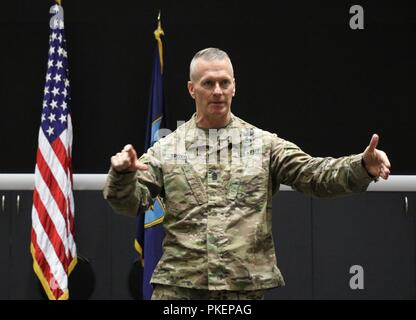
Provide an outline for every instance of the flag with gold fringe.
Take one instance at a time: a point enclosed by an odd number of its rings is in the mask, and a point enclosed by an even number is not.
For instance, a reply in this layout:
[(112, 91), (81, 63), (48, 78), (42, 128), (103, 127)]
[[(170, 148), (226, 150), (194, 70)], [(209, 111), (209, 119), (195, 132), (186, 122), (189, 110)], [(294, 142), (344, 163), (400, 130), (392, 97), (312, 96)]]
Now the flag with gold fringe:
[(77, 255), (74, 232), (74, 202), (72, 190), (73, 186), (71, 162), (72, 138), (73, 140), (70, 106), (70, 90), (68, 72), (68, 59), (64, 29), (63, 9), (59, 2), (51, 8), (50, 13), (54, 14), (50, 22), (49, 49), (43, 103), (39, 129), (35, 171), (35, 183), (33, 196), (31, 242), (31, 249), (34, 270), (38, 277), (49, 299), (54, 300), (63, 300), (69, 298), (68, 285), (68, 277), (77, 262)]

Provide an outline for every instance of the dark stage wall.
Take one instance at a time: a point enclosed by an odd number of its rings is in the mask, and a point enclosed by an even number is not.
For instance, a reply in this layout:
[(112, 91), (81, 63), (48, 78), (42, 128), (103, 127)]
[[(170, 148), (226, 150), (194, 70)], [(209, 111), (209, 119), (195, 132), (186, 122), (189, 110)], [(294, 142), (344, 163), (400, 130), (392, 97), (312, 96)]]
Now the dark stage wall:
[[(109, 165), (109, 158), (127, 143), (133, 143), (141, 153), (143, 147), (154, 42), (153, 36), (158, 10), (162, 9), (162, 24), (165, 31), (165, 83), (170, 127), (174, 129), (177, 120), (187, 120), (194, 111), (193, 101), (187, 94), (188, 66), (194, 52), (209, 46), (219, 47), (229, 52), (234, 65), (237, 89), (232, 112), (249, 122), (299, 144), (305, 151), (317, 156), (337, 156), (361, 152), (368, 143), (373, 132), (380, 134), (380, 148), (387, 152), (392, 162), (392, 174), (416, 174), (412, 151), (416, 137), (415, 122), (416, 26), (416, 6), (409, 1), (269, 1), (97, 1), (63, 0), (72, 92), (72, 113), (74, 129), (73, 166), (75, 173), (105, 173)], [(36, 149), (48, 48), (49, 8), (54, 1), (19, 0), (0, 3), (0, 148), (1, 152), (0, 173), (29, 173), (34, 171)], [(364, 30), (352, 30), (349, 25), (351, 5), (360, 4), (364, 9)]]

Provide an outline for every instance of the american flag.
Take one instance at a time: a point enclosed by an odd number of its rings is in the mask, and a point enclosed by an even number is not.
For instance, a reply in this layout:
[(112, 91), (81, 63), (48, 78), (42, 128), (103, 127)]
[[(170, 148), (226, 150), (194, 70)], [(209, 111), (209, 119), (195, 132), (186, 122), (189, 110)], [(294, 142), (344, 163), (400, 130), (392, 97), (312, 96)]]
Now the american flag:
[[(49, 42), (49, 50), (43, 103), (39, 133), (35, 172), (35, 185), (33, 197), (31, 243), (34, 270), (42, 284), (49, 299), (68, 299), (68, 276), (76, 264), (76, 246), (74, 236), (74, 201), (72, 191), (71, 149), (72, 143), (72, 128), (70, 110), (70, 103), (68, 71), (68, 63), (62, 13), (62, 19), (51, 20), (51, 26)], [(61, 6), (56, 5), (51, 8), (51, 12), (56, 14), (63, 10)]]

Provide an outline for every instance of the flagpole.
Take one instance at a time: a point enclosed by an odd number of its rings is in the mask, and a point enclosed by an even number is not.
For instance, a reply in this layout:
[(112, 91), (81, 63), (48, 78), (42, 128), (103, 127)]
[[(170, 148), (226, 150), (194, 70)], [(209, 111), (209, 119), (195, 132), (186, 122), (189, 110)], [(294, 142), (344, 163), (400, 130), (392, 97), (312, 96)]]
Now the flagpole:
[(158, 21), (158, 24), (157, 31), (161, 31), (163, 32), (161, 28), (161, 10), (159, 9), (157, 21)]
[(161, 35), (164, 35), (164, 32), (161, 26), (161, 11), (159, 10), (157, 21), (158, 21), (157, 28), (154, 32), (155, 39), (156, 39), (158, 43), (159, 54), (161, 69), (162, 74), (163, 72), (163, 47), (161, 39)]

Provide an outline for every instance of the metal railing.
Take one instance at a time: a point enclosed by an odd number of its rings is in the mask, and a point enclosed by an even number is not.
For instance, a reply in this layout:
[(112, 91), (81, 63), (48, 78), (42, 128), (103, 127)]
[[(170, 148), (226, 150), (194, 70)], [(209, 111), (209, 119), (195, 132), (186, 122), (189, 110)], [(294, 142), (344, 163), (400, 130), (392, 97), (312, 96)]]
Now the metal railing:
[[(387, 181), (382, 179), (375, 183), (373, 181), (369, 186), (368, 191), (373, 192), (403, 192), (416, 191), (416, 175), (392, 175)], [(0, 190), (33, 190), (34, 184), (34, 174), (0, 174)], [(101, 190), (103, 189), (107, 174), (74, 174), (74, 190)], [(292, 187), (281, 185), (280, 190), (283, 191), (292, 191)]]

